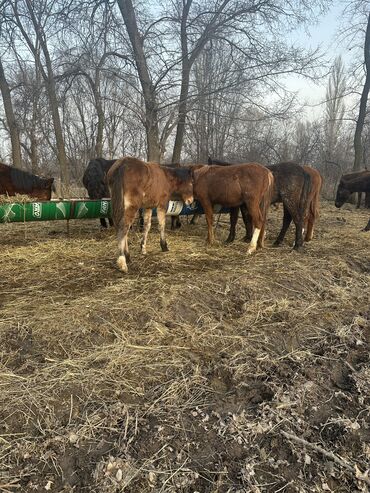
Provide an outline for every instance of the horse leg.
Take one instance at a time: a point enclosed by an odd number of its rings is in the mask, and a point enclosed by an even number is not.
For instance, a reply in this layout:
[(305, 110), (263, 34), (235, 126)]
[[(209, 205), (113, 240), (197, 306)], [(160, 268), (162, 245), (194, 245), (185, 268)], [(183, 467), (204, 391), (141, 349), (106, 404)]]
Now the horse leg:
[(166, 213), (166, 209), (161, 207), (157, 207), (157, 216), (159, 224), (160, 232), (160, 245), (163, 252), (169, 251), (165, 236), (165, 229)]
[(200, 214), (195, 213), (192, 218), (190, 222), (191, 225), (196, 225), (198, 222), (200, 215)]
[(240, 208), (242, 215), (243, 221), (245, 226), (246, 232), (244, 239), (245, 242), (250, 242), (252, 238), (253, 232), (253, 227), (251, 217), (248, 212), (248, 210), (244, 204), (240, 206)]
[(264, 223), (263, 219), (263, 215), (260, 209), (260, 207), (256, 199), (257, 198), (251, 198), (247, 197), (245, 200), (245, 206), (246, 206), (252, 221), (253, 228), (253, 232), (251, 240), (247, 252), (248, 254), (252, 254), (256, 250), (257, 246), (257, 241), (259, 240), (260, 234), (263, 228)]
[(226, 243), (231, 243), (235, 240), (235, 236), (236, 226), (238, 218), (239, 207), (234, 207), (230, 209), (230, 229), (228, 237), (226, 240)]
[[(284, 212), (283, 217), (283, 222), (281, 230), (278, 236), (273, 245), (275, 246), (279, 246), (283, 241), (285, 237), (287, 231), (289, 227), (292, 220), (292, 217), (289, 211), (285, 205), (286, 204), (283, 204), (283, 208)], [(301, 235), (302, 233), (302, 226), (301, 228)]]
[(293, 249), (298, 251), (302, 249), (303, 245), (303, 240), (304, 222), (304, 218), (300, 212), (298, 215), (293, 214), (293, 220), (295, 224), (296, 229), (295, 234), (295, 243), (294, 241)]
[(365, 195), (365, 208), (370, 208), (370, 192), (366, 192)]
[(182, 226), (181, 221), (178, 216), (172, 216), (171, 219), (171, 230), (179, 229)]
[(143, 215), (144, 217), (144, 222), (143, 237), (141, 243), (141, 251), (143, 255), (146, 255), (147, 251), (146, 250), (147, 237), (151, 227), (152, 209), (148, 208), (150, 209), (144, 209)]
[(364, 231), (370, 231), (370, 218), (368, 223), (363, 230)]
[(107, 228), (107, 224), (106, 223), (105, 218), (100, 218), (100, 223), (102, 228)]
[(205, 202), (201, 203), (201, 204), (205, 214), (208, 229), (208, 233), (206, 243), (207, 245), (211, 245), (214, 241), (213, 219), (213, 211), (212, 204), (209, 202), (203, 203)]
[(313, 205), (312, 206), (315, 209), (311, 210), (311, 205), (309, 210), (307, 219), (305, 222), (305, 241), (307, 242), (311, 241), (313, 237), (314, 225), (316, 218), (315, 210), (317, 208)]
[(356, 208), (359, 209), (361, 205), (362, 196), (362, 192), (358, 192), (357, 195), (357, 203)]
[(117, 260), (118, 267), (124, 272), (128, 272), (127, 264), (130, 260), (128, 245), (128, 233), (136, 215), (137, 209), (131, 206), (125, 208), (124, 215), (118, 226), (117, 236), (118, 240), (119, 256)]
[(108, 218), (109, 223), (110, 227), (113, 227), (114, 225), (112, 218)]

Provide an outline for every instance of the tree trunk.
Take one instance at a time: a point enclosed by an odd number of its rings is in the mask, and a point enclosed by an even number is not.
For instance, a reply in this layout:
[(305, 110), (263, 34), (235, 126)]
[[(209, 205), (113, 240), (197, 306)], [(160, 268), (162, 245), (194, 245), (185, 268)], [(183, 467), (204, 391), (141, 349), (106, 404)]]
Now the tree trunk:
[(363, 152), (362, 143), (362, 139), (361, 139), (366, 113), (366, 109), (369, 91), (370, 89), (370, 14), (369, 14), (366, 32), (364, 48), (364, 58), (366, 70), (366, 77), (361, 97), (360, 103), (359, 114), (356, 126), (354, 140), (355, 158), (354, 162), (353, 171), (357, 171), (361, 169)]
[(12, 151), (12, 160), (13, 166), (18, 168), (22, 168), (21, 149), (19, 135), (19, 130), (15, 119), (11, 97), (10, 89), (4, 73), (3, 66), (0, 59), (0, 88), (2, 95), (6, 117), (9, 129), (11, 141)]
[(60, 167), (62, 187), (62, 195), (68, 197), (69, 195), (70, 175), (70, 171), (68, 166), (68, 162), (65, 150), (65, 146), (62, 127), (59, 112), (54, 75), (52, 69), (50, 57), (46, 46), (41, 42), (46, 62), (48, 75), (46, 82), (47, 89), (52, 117), (57, 148), (57, 157)]
[(98, 119), (97, 134), (95, 148), (95, 153), (96, 157), (103, 157), (103, 142), (104, 120), (104, 112), (100, 94), (99, 90), (96, 85), (93, 90), (94, 92), (94, 96), (96, 107)]
[(159, 137), (158, 108), (156, 98), (156, 91), (150, 77), (143, 45), (143, 40), (139, 33), (134, 9), (131, 0), (117, 0), (129, 37), (133, 50), (136, 65), (140, 82), (143, 92), (145, 108), (145, 126), (147, 138), (147, 157), (149, 161), (153, 161), (160, 162), (160, 144)]

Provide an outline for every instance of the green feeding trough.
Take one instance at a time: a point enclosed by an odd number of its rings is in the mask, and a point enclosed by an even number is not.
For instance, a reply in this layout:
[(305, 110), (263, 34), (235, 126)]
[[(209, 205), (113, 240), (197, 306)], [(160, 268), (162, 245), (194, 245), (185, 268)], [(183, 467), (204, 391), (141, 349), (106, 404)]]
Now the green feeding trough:
[[(72, 199), (70, 200), (55, 200), (39, 202), (9, 203), (0, 203), (0, 223), (13, 222), (47, 221), (56, 220), (87, 219), (102, 218), (110, 217), (111, 211), (111, 206), (110, 199), (93, 200), (87, 199)], [(195, 202), (189, 206), (184, 205), (182, 201), (170, 201), (167, 210), (167, 215), (173, 216), (182, 215), (190, 215), (196, 213), (202, 214), (203, 210), (199, 203)], [(228, 209), (215, 206), (215, 212), (228, 212)], [(153, 213), (156, 214), (155, 208)]]
[(110, 216), (110, 199), (106, 200), (71, 200), (55, 201), (12, 203), (6, 203), (0, 204), (0, 222), (20, 222), (39, 221), (62, 220), (89, 218), (97, 218)]

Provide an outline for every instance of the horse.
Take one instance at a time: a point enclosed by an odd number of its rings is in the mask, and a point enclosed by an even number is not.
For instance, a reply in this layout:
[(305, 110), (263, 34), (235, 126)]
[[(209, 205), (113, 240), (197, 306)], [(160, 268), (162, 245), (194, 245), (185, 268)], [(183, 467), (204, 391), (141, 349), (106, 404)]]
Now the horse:
[[(112, 160), (108, 160), (101, 158), (96, 158), (90, 160), (85, 170), (82, 180), (83, 184), (87, 191), (90, 199), (102, 199), (110, 196), (106, 178), (107, 172), (116, 161), (116, 159)], [(105, 218), (100, 218), (100, 223), (102, 228), (107, 228), (107, 224)], [(113, 226), (113, 222), (111, 218), (108, 218), (110, 226)]]
[(314, 224), (319, 214), (319, 210), (320, 196), (323, 183), (323, 179), (321, 175), (318, 170), (306, 165), (302, 165), (303, 169), (310, 175), (311, 179), (311, 189), (308, 196), (308, 204), (307, 213), (304, 230), (305, 230), (305, 241), (308, 242), (312, 240), (313, 236)]
[(125, 157), (115, 162), (106, 175), (110, 191), (114, 224), (116, 229), (118, 238), (119, 256), (117, 262), (119, 269), (124, 272), (128, 272), (127, 264), (130, 259), (128, 244), (128, 233), (137, 213), (140, 208), (144, 208), (144, 230), (141, 245), (142, 254), (146, 254), (147, 237), (151, 226), (152, 208), (157, 208), (157, 214), (160, 230), (160, 244), (162, 251), (169, 251), (165, 236), (165, 223), (167, 204), (174, 193), (178, 194), (187, 206), (193, 202), (193, 174), (191, 169), (179, 168), (168, 168), (152, 162), (145, 162), (133, 157)]
[[(295, 237), (294, 250), (300, 250), (303, 245), (303, 232), (307, 213), (309, 206), (309, 194), (311, 190), (311, 178), (308, 172), (299, 165), (292, 162), (283, 162), (278, 164), (266, 166), (267, 169), (271, 171), (274, 177), (274, 188), (271, 201), (272, 204), (283, 202), (283, 224), (279, 234), (274, 243), (274, 246), (279, 246), (283, 241), (292, 219), (295, 225)], [(230, 243), (234, 241), (238, 216), (238, 208), (235, 210), (231, 210), (230, 219), (230, 228), (229, 235), (226, 242)], [(246, 229), (245, 241), (250, 241), (252, 237), (252, 233), (249, 214), (247, 208), (240, 207)], [(209, 163), (217, 161), (209, 158)], [(231, 165), (230, 163), (224, 162), (224, 166)]]
[(338, 186), (336, 195), (335, 204), (336, 207), (339, 208), (346, 202), (353, 193), (357, 192), (361, 192), (370, 193), (370, 171), (365, 171), (363, 172), (358, 172), (345, 175), (342, 176)]
[[(341, 178), (338, 187), (341, 186), (345, 188), (345, 183), (350, 182), (355, 179), (361, 178), (365, 178), (370, 175), (370, 171), (368, 170), (362, 170), (362, 171), (344, 174)], [(368, 207), (370, 204), (370, 191), (363, 190), (357, 190), (358, 194), (358, 198), (356, 208), (360, 208), (361, 202), (362, 192), (365, 192), (365, 207)], [(349, 198), (349, 194), (344, 201), (341, 205)]]
[(214, 239), (213, 224), (213, 205), (218, 204), (232, 208), (237, 211), (239, 206), (246, 205), (253, 229), (252, 239), (246, 253), (251, 254), (258, 248), (263, 248), (265, 224), (273, 190), (274, 179), (271, 172), (257, 162), (237, 165), (226, 166), (212, 165), (197, 165), (193, 166), (194, 184), (194, 196), (202, 205), (206, 218), (208, 229), (207, 244), (212, 244)]
[(23, 194), (42, 201), (49, 201), (51, 198), (52, 192), (55, 192), (54, 178), (44, 178), (2, 163), (0, 163), (0, 195), (6, 195), (13, 196), (16, 194)]

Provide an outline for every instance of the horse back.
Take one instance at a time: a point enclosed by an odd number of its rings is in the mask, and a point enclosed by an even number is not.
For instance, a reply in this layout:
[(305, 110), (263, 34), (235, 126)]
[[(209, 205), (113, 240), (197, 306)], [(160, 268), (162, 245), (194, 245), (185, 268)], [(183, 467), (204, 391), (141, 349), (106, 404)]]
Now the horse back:
[(225, 205), (236, 206), (244, 202), (245, 195), (251, 196), (258, 195), (262, 196), (262, 192), (273, 182), (272, 174), (265, 167), (258, 163), (248, 163), (226, 166), (212, 165), (195, 170), (194, 175), (194, 187), (195, 195), (201, 197), (206, 197), (213, 203), (219, 203)]

